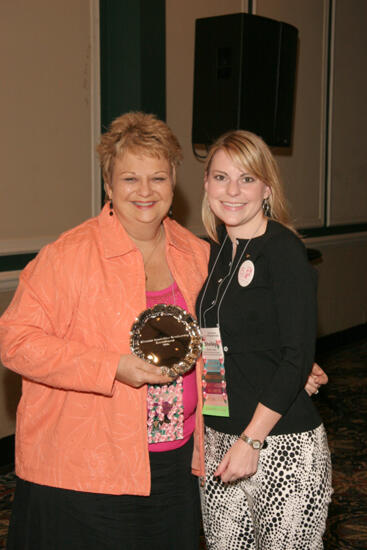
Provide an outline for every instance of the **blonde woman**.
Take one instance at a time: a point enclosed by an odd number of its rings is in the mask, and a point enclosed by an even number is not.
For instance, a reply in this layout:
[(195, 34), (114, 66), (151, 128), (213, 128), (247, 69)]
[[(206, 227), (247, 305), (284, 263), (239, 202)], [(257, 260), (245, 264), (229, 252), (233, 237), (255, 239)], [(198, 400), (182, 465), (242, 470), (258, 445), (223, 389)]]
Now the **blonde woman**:
[(203, 220), (212, 242), (208, 277), (197, 299), (197, 315), (204, 334), (204, 368), (203, 373), (206, 476), (201, 496), (205, 532), (209, 550), (245, 549), (250, 550), (307, 550), (323, 548), (322, 540), (331, 492), (331, 464), (326, 435), (320, 416), (304, 387), (313, 362), (316, 331), (316, 275), (308, 262), (305, 248), (290, 222), (275, 160), (265, 143), (256, 135), (243, 131), (232, 131), (219, 138), (209, 151), (205, 171), (205, 195), (203, 205)]

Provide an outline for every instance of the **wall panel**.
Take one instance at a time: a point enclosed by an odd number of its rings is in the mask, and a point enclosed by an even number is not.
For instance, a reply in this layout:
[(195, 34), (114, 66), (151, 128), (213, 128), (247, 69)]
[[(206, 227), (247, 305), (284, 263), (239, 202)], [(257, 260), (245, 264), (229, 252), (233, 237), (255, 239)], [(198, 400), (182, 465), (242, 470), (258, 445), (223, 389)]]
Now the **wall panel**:
[(91, 118), (92, 103), (91, 90), (96, 91), (91, 79), (91, 60), (94, 54), (92, 39), (92, 1), (80, 0), (65, 0), (61, 2), (50, 2), (46, 0), (15, 0), (0, 2), (0, 49), (2, 53), (0, 99), (0, 138), (2, 145), (2, 168), (0, 192), (0, 253), (35, 249), (65, 230), (81, 222), (92, 214), (93, 191), (91, 178), (93, 167), (91, 151), (93, 124)]
[(291, 150), (278, 150), (276, 156), (279, 163), (287, 194), (297, 227), (315, 227), (323, 225), (324, 213), (325, 119), (327, 50), (328, 0), (256, 0), (256, 14), (268, 17), (289, 23), (297, 27), (299, 31), (298, 58), (298, 71), (297, 75), (293, 143)]
[(367, 180), (366, 130), (367, 126), (367, 75), (366, 70), (367, 36), (366, 28), (367, 20), (367, 0), (334, 0), (333, 68), (332, 80), (333, 88), (331, 108), (330, 137), (329, 203), (328, 222), (332, 225), (367, 222), (367, 202), (366, 198)]

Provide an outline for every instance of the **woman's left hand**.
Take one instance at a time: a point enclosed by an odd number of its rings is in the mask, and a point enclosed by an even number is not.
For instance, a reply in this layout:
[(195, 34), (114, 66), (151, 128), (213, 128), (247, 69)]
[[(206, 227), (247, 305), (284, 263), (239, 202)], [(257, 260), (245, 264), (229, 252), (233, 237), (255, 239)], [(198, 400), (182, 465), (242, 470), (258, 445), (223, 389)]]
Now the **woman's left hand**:
[(239, 479), (250, 477), (256, 473), (258, 467), (259, 453), (261, 451), (254, 449), (249, 445), (240, 439), (238, 439), (226, 454), (214, 473), (214, 476), (219, 476), (223, 482), (233, 482)]
[(328, 376), (318, 364), (314, 362), (312, 370), (309, 376), (306, 384), (305, 389), (309, 396), (311, 396), (316, 393), (318, 393), (320, 386), (328, 383)]

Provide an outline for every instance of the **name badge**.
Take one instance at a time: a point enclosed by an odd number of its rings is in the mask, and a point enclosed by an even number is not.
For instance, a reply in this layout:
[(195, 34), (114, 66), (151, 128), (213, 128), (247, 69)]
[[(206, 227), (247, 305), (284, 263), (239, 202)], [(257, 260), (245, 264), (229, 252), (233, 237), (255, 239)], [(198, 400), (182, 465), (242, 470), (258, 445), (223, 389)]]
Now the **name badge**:
[(229, 417), (229, 413), (228, 398), (226, 390), (224, 356), (220, 332), (218, 327), (201, 328), (202, 342), (202, 356), (204, 363), (202, 378), (203, 408), (202, 413), (208, 415)]

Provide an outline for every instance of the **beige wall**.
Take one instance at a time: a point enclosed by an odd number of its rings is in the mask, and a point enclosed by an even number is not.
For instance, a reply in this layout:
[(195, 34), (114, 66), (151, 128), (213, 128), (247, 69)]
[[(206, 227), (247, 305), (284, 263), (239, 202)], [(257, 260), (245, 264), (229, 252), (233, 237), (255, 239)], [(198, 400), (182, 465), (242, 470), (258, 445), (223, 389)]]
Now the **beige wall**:
[(318, 336), (323, 336), (362, 324), (367, 322), (367, 287), (366, 283), (367, 263), (366, 259), (367, 253), (367, 239), (366, 234), (354, 234), (356, 235), (341, 236), (321, 239), (317, 238), (306, 241), (312, 247), (322, 251), (322, 261), (317, 266), (318, 276), (318, 301), (319, 305), (318, 324)]
[[(94, 151), (99, 132), (99, 61), (96, 55), (98, 51), (98, 0), (64, 0), (60, 2), (45, 0), (13, 0), (0, 2), (0, 40), (1, 62), (0, 111), (0, 140), (2, 153), (0, 196), (1, 213), (0, 220), (0, 254), (22, 252), (36, 250), (65, 230), (78, 224), (98, 211), (100, 202), (99, 174)], [(0, 438), (14, 432), (15, 409), (20, 393), (20, 378), (0, 365)], [(0, 313), (4, 310), (16, 285), (18, 275), (1, 273), (0, 278)]]
[(297, 227), (312, 227), (322, 225), (324, 204), (324, 196), (325, 126), (326, 74), (327, 53), (326, 48), (326, 36), (328, 20), (328, 0), (260, 0), (256, 0), (256, 14), (293, 24), (298, 30), (298, 67), (296, 85), (294, 124), (292, 149), (276, 155), (281, 170), (286, 192)]
[(93, 2), (88, 0), (64, 0), (60, 2), (45, 0), (16, 0), (0, 2), (0, 49), (2, 53), (0, 99), (0, 139), (2, 151), (0, 198), (1, 209), (0, 224), (0, 253), (37, 249), (39, 244), (54, 238), (63, 231), (90, 217), (94, 210), (95, 193), (93, 180), (94, 161), (90, 152), (96, 122), (92, 116), (94, 83), (91, 61), (94, 55), (93, 32)]
[(366, 28), (367, 16), (367, 0), (337, 0), (334, 6), (333, 16), (334, 22), (333, 48), (334, 52), (332, 72), (333, 90), (331, 117), (330, 164), (329, 192), (330, 196), (328, 215), (331, 223), (340, 224), (355, 222), (365, 222), (367, 217), (367, 202), (366, 198), (367, 178), (366, 134), (367, 120), (367, 79), (366, 70), (367, 38)]

